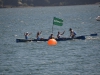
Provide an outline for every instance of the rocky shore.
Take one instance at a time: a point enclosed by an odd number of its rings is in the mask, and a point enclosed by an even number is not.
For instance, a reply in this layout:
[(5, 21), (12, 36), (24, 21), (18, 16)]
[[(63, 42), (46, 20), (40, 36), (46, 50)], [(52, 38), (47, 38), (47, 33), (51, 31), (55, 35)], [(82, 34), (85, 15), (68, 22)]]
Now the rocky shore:
[[(83, 5), (94, 4), (100, 4), (100, 1), (98, 0), (91, 1), (87, 0), (80, 0), (82, 1), (78, 0), (73, 0), (75, 1), (71, 0), (66, 0), (68, 1), (64, 0), (40, 0), (42, 1), (34, 0), (0, 0), (0, 8), (18, 8), (31, 7), (41, 7), (54, 6), (66, 6), (79, 5)], [(100, 6), (100, 5), (99, 5), (99, 6)]]

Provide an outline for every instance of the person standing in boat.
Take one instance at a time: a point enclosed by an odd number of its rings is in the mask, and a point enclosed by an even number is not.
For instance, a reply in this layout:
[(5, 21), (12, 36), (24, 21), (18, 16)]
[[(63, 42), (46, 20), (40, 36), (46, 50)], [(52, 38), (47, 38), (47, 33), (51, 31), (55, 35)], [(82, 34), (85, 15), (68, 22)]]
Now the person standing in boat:
[(74, 38), (76, 34), (72, 29), (72, 28), (69, 29), (70, 33), (70, 37), (73, 38)]
[(65, 31), (62, 33), (61, 33), (58, 31), (57, 37), (58, 39), (61, 38), (61, 34), (62, 36), (65, 32)]
[(32, 34), (27, 32), (25, 33), (24, 34), (26, 40), (27, 40), (29, 35)]
[(38, 36), (43, 32), (41, 31), (42, 32), (37, 32), (36, 39), (37, 37), (37, 41), (38, 40), (42, 39)]

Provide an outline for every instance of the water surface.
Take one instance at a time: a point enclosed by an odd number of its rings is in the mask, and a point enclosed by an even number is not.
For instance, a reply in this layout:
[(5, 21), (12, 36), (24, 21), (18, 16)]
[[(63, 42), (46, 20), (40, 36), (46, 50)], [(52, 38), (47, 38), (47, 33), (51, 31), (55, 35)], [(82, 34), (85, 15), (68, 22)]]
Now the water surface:
[[(0, 9), (0, 57), (0, 75), (100, 75), (100, 27), (100, 22), (95, 19), (99, 14), (100, 16), (100, 7), (97, 5), (82, 5), (80, 6), (72, 6), (52, 7), (45, 7), (25, 8), (10, 8)], [(29, 31), (27, 32), (32, 32), (32, 35), (29, 36), (29, 38), (35, 38), (36, 36), (37, 31), (42, 31), (42, 35), (40, 37), (48, 38), (48, 37), (52, 31), (53, 19), (53, 17), (57, 17), (62, 19), (65, 21), (64, 22), (63, 26), (59, 27), (60, 26), (54, 26), (54, 36), (56, 37), (58, 31), (63, 32), (65, 29), (66, 33), (62, 36), (67, 37), (69, 37), (69, 28), (73, 28), (77, 35), (82, 35), (89, 34), (97, 32), (99, 36), (95, 37), (89, 37), (88, 36), (86, 40), (77, 40), (58, 42), (59, 43), (55, 46), (49, 46), (48, 47), (47, 42), (34, 42), (20, 43), (16, 43), (16, 38), (24, 38), (24, 37), (23, 33)]]

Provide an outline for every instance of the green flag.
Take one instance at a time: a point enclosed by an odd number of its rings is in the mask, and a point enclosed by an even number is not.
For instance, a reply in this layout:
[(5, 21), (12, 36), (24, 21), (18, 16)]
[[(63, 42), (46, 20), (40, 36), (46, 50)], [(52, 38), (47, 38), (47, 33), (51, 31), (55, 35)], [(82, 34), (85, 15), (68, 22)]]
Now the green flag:
[(53, 21), (53, 25), (55, 25), (62, 26), (63, 24), (63, 20), (58, 18), (54, 17)]

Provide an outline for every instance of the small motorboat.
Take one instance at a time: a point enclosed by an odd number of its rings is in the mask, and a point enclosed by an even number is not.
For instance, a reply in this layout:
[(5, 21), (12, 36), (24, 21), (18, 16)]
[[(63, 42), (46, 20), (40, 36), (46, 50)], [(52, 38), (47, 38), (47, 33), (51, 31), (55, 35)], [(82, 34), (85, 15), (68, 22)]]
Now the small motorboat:
[(98, 21), (100, 21), (100, 16), (99, 16), (95, 19)]

